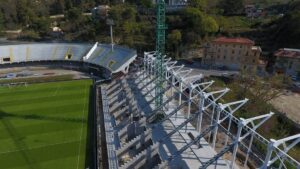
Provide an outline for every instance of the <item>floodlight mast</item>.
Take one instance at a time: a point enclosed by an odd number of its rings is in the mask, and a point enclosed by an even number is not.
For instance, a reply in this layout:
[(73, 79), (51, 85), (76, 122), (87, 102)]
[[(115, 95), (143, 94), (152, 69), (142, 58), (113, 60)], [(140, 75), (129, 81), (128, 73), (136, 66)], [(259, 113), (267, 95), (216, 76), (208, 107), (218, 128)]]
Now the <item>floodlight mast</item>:
[(161, 91), (163, 90), (164, 72), (164, 68), (163, 61), (164, 63), (165, 45), (165, 32), (166, 28), (165, 21), (165, 2), (164, 0), (160, 0), (157, 2), (156, 11), (156, 21), (157, 19), (156, 28), (156, 51), (155, 68), (156, 70), (154, 75), (158, 77), (156, 81), (155, 98), (155, 103), (156, 107), (160, 107), (163, 101), (163, 95)]
[(114, 20), (112, 19), (107, 19), (106, 23), (108, 23), (106, 24), (110, 26), (110, 30), (111, 44), (111, 49), (113, 53), (114, 50), (114, 45), (113, 34), (113, 30)]

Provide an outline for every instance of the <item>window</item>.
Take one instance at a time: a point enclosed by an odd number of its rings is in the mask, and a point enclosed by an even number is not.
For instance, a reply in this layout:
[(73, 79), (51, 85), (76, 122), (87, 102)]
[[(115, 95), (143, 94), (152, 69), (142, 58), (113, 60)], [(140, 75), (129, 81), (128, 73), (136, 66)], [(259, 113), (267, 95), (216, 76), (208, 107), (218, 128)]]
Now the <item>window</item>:
[(218, 55), (217, 57), (219, 60), (220, 56), (220, 55)]
[(253, 59), (252, 62), (255, 63), (255, 59)]
[(240, 48), (242, 48), (242, 45), (240, 45)]
[(225, 61), (226, 58), (225, 54), (223, 58), (224, 58)]
[(235, 52), (235, 50), (232, 50), (232, 54), (236, 53)]
[(291, 62), (290, 60), (288, 69), (291, 69), (293, 64), (292, 60)]

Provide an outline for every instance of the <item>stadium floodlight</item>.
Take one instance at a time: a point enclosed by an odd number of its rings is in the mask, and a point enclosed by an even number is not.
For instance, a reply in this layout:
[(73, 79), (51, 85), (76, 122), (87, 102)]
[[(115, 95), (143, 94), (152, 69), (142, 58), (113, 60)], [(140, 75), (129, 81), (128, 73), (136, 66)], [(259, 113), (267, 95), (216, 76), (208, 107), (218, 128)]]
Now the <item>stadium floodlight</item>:
[(115, 25), (114, 20), (112, 19), (107, 19), (106, 22), (106, 24), (110, 26), (110, 30), (111, 42), (111, 50), (114, 51), (114, 47), (113, 34), (113, 25)]

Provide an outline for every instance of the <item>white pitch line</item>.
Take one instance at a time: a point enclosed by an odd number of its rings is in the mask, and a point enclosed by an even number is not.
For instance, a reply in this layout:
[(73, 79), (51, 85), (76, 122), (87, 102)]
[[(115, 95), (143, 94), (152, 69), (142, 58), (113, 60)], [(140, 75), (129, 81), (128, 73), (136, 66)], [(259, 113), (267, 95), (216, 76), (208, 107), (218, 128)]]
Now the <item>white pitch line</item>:
[[(85, 112), (84, 114), (86, 105), (86, 100), (87, 98), (85, 98), (84, 107), (83, 106), (82, 117), (82, 125), (81, 129), (80, 140), (78, 150), (78, 154), (77, 169), (78, 169), (79, 165), (80, 158), (81, 146), (82, 134), (83, 132), (84, 118), (83, 119)], [(87, 85), (85, 85), (85, 97), (86, 97)]]
[(71, 140), (73, 141), (68, 141), (57, 143), (44, 145), (42, 146), (33, 147), (29, 148), (25, 149), (27, 148), (17, 150), (7, 151), (0, 152), (0, 154), (4, 154), (8, 153), (17, 152), (25, 150), (31, 150), (45, 147), (57, 145), (69, 143), (76, 142), (79, 140)]
[(61, 87), (62, 86), (58, 85), (55, 92), (53, 93), (52, 97), (56, 96), (58, 92)]

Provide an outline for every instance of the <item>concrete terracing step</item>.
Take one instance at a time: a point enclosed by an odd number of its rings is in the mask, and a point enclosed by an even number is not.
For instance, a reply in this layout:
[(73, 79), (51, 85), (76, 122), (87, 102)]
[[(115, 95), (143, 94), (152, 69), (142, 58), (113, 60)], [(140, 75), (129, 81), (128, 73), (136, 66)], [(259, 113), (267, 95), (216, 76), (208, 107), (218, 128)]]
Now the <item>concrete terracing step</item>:
[(125, 89), (129, 88), (127, 84), (126, 85), (118, 84), (108, 89), (107, 90), (107, 94), (109, 97), (113, 97), (112, 96), (117, 94), (115, 93), (119, 93), (117, 91), (121, 90), (125, 90)]
[(169, 162), (168, 161), (164, 161), (162, 162), (155, 167), (153, 168), (156, 169), (168, 169), (169, 167), (168, 166)]
[[(146, 118), (145, 117), (141, 118), (138, 122), (132, 122), (123, 127), (118, 133), (119, 138), (122, 139), (128, 139), (128, 132), (130, 125), (134, 125), (135, 123), (136, 132), (140, 130), (137, 129), (141, 128), (145, 128), (143, 127), (146, 126)], [(139, 134), (138, 132), (137, 134)]]
[(118, 96), (111, 98), (109, 98), (109, 106), (111, 107), (115, 104), (116, 104), (118, 100)]
[(106, 87), (107, 93), (108, 96), (112, 95), (116, 90), (122, 89), (122, 86), (119, 84), (117, 84), (111, 87)]
[(120, 88), (118, 89), (110, 95), (109, 96), (108, 98), (111, 99), (115, 97), (120, 94), (121, 94), (121, 92), (125, 89)]
[(149, 129), (145, 131), (138, 136), (133, 139), (124, 145), (119, 149), (118, 149), (116, 153), (118, 158), (122, 158), (120, 157), (127, 153), (129, 149), (130, 149), (134, 146), (136, 151), (140, 151), (138, 150), (141, 149), (143, 145), (146, 145), (150, 140), (151, 142), (151, 135), (152, 131)]
[(115, 104), (111, 106), (110, 111), (110, 112), (114, 112), (118, 110), (123, 107), (125, 107), (126, 103), (126, 100), (122, 100), (122, 101)]
[(133, 94), (128, 94), (121, 96), (122, 95), (118, 95), (113, 98), (112, 97), (109, 101), (109, 106), (112, 107), (117, 104), (123, 101), (129, 101), (130, 98), (131, 100), (133, 96), (131, 95)]
[(118, 81), (116, 80), (114, 80), (109, 83), (111, 84), (106, 85), (108, 89), (109, 88), (110, 88), (118, 84)]
[(119, 110), (112, 112), (111, 113), (114, 117), (117, 121), (123, 114), (124, 116), (124, 113), (129, 111), (129, 105), (126, 105), (125, 107)]
[(136, 117), (138, 118), (143, 117), (143, 113), (135, 106), (126, 105), (126, 106), (121, 109), (111, 112), (111, 113), (114, 117), (117, 122), (118, 120), (118, 123), (122, 123), (120, 122), (127, 118), (136, 118)]
[(159, 144), (157, 143), (155, 144), (141, 152), (134, 157), (130, 160), (128, 161), (124, 164), (119, 167), (121, 169), (138, 169), (145, 165), (147, 161), (152, 159), (157, 153), (158, 155), (158, 150)]
[(125, 78), (123, 76), (121, 79), (113, 80), (106, 86), (111, 87), (115, 85), (120, 83), (121, 80)]
[(120, 118), (116, 120), (116, 128), (117, 130), (121, 130), (122, 129), (126, 127), (124, 126), (127, 126), (132, 123), (132, 120), (129, 114), (128, 115), (128, 111), (126, 112), (124, 112), (123, 118)]
[(122, 80), (117, 82), (113, 85), (109, 85), (106, 87), (108, 94), (109, 95), (110, 95), (116, 91), (116, 89), (121, 88), (129, 88), (128, 84), (125, 79)]
[(139, 109), (136, 105), (125, 104), (123, 105), (117, 109), (112, 110), (110, 111), (113, 116), (114, 116), (116, 120), (122, 120), (122, 116), (124, 118), (125, 116), (128, 117), (132, 115), (134, 117), (140, 116), (144, 116), (144, 113), (141, 111)]

